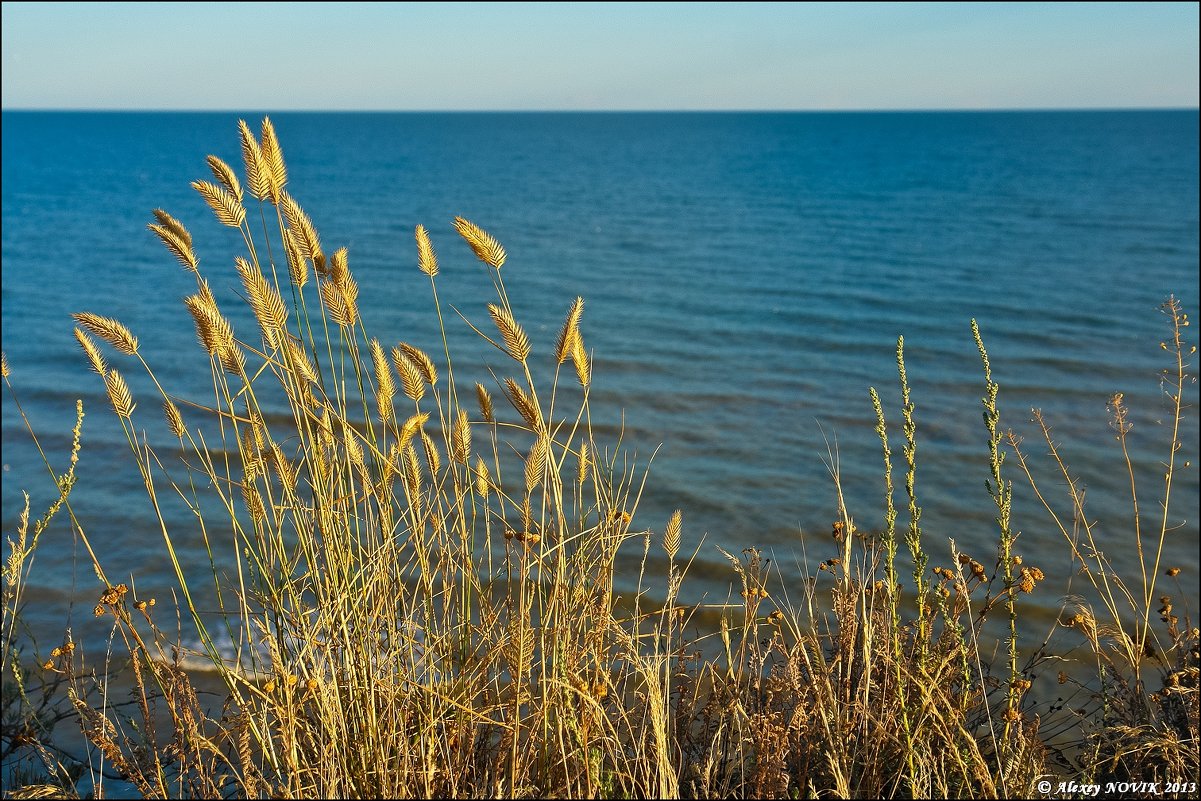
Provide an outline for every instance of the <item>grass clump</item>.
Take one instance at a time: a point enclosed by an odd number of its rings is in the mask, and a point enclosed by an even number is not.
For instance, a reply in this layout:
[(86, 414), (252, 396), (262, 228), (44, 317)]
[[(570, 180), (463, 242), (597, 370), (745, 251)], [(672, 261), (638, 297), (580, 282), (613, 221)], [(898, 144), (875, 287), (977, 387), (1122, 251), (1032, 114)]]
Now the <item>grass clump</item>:
[[(504, 370), (478, 376), (452, 357), (439, 287), (440, 261), (425, 227), (414, 228), (416, 271), (426, 276), (441, 341), (428, 348), (368, 328), (346, 247), (327, 253), (313, 221), (290, 191), (282, 149), (269, 120), (257, 135), (240, 122), (244, 175), (209, 155), (212, 180), (192, 184), (220, 223), (241, 233), (234, 270), (257, 330), (236, 330), (213, 293), (184, 223), (160, 209), (148, 227), (197, 283), (183, 304), (194, 325), (212, 390), (207, 398), (180, 397), (158, 381), (147, 346), (120, 322), (87, 310), (76, 314), (76, 336), (127, 438), (175, 574), (181, 616), (200, 646), (193, 654), (160, 618), (164, 605), (108, 578), (88, 545), (102, 587), (94, 610), (128, 651), (134, 717), (110, 705), (75, 653), (61, 667), (99, 778), (116, 774), (147, 796), (298, 797), (994, 797), (1031, 795), (1044, 776), (1197, 779), (1197, 633), (1163, 601), (1160, 635), (1149, 614), (1170, 529), (1167, 511), (1175, 463), (1169, 461), (1162, 526), (1147, 550), (1135, 515), (1141, 585), (1128, 589), (1097, 549), (1074, 484), (1066, 516), (1040, 494), (1106, 611), (1102, 626), (1083, 597), (1069, 620), (1094, 658), (1102, 709), (1079, 725), (1074, 762), (1058, 763), (1029, 690), (1049, 658), (1045, 649), (1020, 661), (1018, 599), (1046, 577), (1018, 554), (1011, 524), (1012, 482), (1001, 472), (1006, 452), (1016, 454), (1024, 475), (1040, 486), (1015, 434), (1002, 429), (987, 351), (972, 323), (985, 374), (984, 418), (998, 534), (996, 554), (980, 561), (952, 543), (933, 570), (916, 489), (917, 422), (900, 339), (897, 349), (908, 522), (903, 534), (914, 581), (910, 598), (900, 577), (892, 441), (878, 392), (870, 390), (884, 457), (884, 516), (878, 532), (859, 527), (841, 499), (831, 514), (836, 553), (799, 585), (782, 584), (769, 559), (754, 547), (727, 556), (742, 601), (691, 608), (682, 604), (684, 511), (677, 510), (659, 534), (634, 524), (644, 480), (616, 442), (599, 439), (591, 424), (592, 357), (584, 342), (582, 298), (571, 303), (553, 344), (531, 341), (505, 287), (508, 254), (495, 236), (461, 216), (453, 224), (491, 282), (495, 297), (461, 319), (503, 356)], [(643, 554), (635, 596), (622, 603), (613, 589), (618, 549), (632, 540)], [(1187, 320), (1173, 300), (1176, 422), (1183, 414)], [(94, 340), (107, 344), (154, 388), (153, 403), (137, 398)], [(222, 704), (203, 704), (196, 688), (196, 664), (220, 679)], [(661, 587), (648, 584), (649, 553), (656, 540), (668, 559)], [(204, 576), (186, 565), (184, 543), (202, 542), (210, 568)], [(180, 531), (165, 510), (167, 498), (179, 498), (196, 523)], [(1163, 686), (1150, 693), (1143, 665), (1154, 648)], [(164, 425), (175, 447), (156, 450), (144, 430)], [(1124, 435), (1120, 395), (1113, 406), (1120, 440)], [(988, 657), (995, 641), (1005, 643), (1001, 664)]]

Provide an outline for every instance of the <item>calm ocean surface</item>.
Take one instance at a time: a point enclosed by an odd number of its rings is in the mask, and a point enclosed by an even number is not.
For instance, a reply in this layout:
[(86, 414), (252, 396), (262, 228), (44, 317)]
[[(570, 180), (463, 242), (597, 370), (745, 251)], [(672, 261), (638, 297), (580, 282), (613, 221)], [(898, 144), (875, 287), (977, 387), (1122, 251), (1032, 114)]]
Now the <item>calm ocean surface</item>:
[[(918, 491), (932, 564), (948, 563), (947, 538), (981, 558), (994, 552), (995, 531), (980, 401), (985, 385), (969, 322), (978, 319), (1001, 390), (1002, 425), (1021, 432), (1058, 508), (1067, 504), (1028, 410), (1040, 407), (1087, 492), (1087, 509), (1116, 565), (1134, 575), (1128, 480), (1105, 410), (1108, 397), (1124, 391), (1135, 426), (1131, 441), (1144, 517), (1155, 521), (1170, 433), (1159, 377), (1168, 327), (1158, 305), (1174, 292), (1191, 315), (1198, 309), (1198, 113), (1157, 112), (720, 114), (273, 114), (289, 169), (289, 189), (313, 217), (327, 250), (348, 246), (367, 329), (386, 342), (409, 341), (438, 352), (426, 278), (417, 272), (412, 230), (420, 222), (430, 230), (442, 264), (440, 294), (476, 321), (492, 292), (483, 268), (451, 229), (453, 216), (464, 215), (498, 237), (510, 254), (503, 272), (515, 309), (545, 361), (566, 308), (578, 293), (587, 299), (582, 331), (596, 353), (593, 415), (609, 437), (625, 417), (625, 443), (643, 465), (659, 445), (633, 526), (660, 530), (673, 509), (683, 508), (686, 552), (705, 539), (684, 590), (690, 600), (725, 600), (733, 576), (717, 549), (763, 548), (789, 580), (835, 553), (829, 531), (837, 510), (827, 448), (836, 455), (851, 512), (861, 527), (881, 526), (883, 480), (868, 387), (878, 387), (891, 423), (895, 465), (902, 465), (896, 337), (903, 333), (918, 428)], [(191, 228), (202, 265), (236, 327), (249, 332), (248, 313), (233, 303), (239, 238), (218, 225), (188, 182), (207, 178), (206, 153), (240, 166), (235, 113), (3, 113), (2, 339), (20, 399), (61, 470), (78, 397), (88, 410), (74, 507), (113, 576), (132, 576), (140, 593), (171, 597), (162, 541), (119, 428), (72, 335), (72, 310), (118, 317), (138, 335), (163, 384), (188, 397), (206, 398), (207, 362), (180, 301), (195, 285), (146, 229), (152, 208), (164, 207)], [(68, 622), (64, 602), (79, 588), (75, 625), (90, 617), (97, 592), (85, 554), (61, 523), (46, 534), (33, 571), (31, 622), (56, 636)], [(1050, 615), (1069, 587), (1065, 547), (1011, 459), (1020, 553), (1050, 576), (1028, 603)], [(1179, 565), (1195, 615), (1198, 565), (1197, 384), (1190, 384), (1181, 459), (1194, 462), (1175, 483), (1168, 563)], [(52, 494), (8, 394), (3, 401), (3, 530), (14, 533), (23, 488), (33, 494), (36, 517)], [(464, 382), (489, 381), (483, 363), (508, 368), (452, 315), (453, 340), (474, 354), (455, 365)], [(167, 441), (146, 380), (125, 368), (152, 441)], [(192, 523), (176, 508), (173, 529), (197, 572), (208, 568)], [(633, 590), (641, 545), (624, 550), (622, 592)]]

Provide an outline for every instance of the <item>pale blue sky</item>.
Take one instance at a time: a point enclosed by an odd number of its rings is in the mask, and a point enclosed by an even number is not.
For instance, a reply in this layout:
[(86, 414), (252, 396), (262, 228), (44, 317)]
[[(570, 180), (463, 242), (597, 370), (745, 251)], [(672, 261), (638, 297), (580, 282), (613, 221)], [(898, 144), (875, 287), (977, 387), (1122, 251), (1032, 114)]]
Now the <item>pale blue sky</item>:
[(1194, 107), (1198, 105), (1198, 4), (1032, 4), (536, 3), (3, 3), (1, 102), (4, 108), (485, 110), (492, 109), (843, 109)]

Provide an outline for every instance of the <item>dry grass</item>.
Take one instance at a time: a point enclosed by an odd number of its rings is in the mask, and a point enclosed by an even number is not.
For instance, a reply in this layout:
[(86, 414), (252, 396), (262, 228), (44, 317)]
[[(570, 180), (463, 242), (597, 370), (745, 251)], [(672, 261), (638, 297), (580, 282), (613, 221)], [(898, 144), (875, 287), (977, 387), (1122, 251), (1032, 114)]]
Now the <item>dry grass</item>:
[[(1150, 621), (1164, 552), (1174, 463), (1169, 460), (1163, 526), (1153, 536), (1135, 529), (1142, 582), (1129, 586), (1103, 561), (1070, 478), (1068, 513), (1044, 500), (1101, 601), (1105, 620), (1083, 604), (1068, 620), (1094, 656), (1102, 709), (1078, 723), (1080, 754), (1068, 767), (1054, 762), (1030, 693), (1030, 674), (1044, 654), (1019, 662), (1017, 598), (1045, 577), (1014, 552), (1009, 522), (1012, 484), (1002, 470), (1006, 445), (1038, 489), (1017, 436), (1002, 429), (984, 341), (973, 327), (985, 370), (984, 412), (998, 533), (995, 555), (965, 554), (952, 542), (931, 572), (916, 489), (917, 431), (901, 340), (898, 349), (907, 524), (898, 538), (889, 429), (877, 392), (871, 391), (883, 450), (885, 528), (861, 531), (843, 503), (830, 513), (837, 552), (790, 597), (758, 550), (726, 555), (742, 601), (703, 608), (681, 606), (683, 513), (677, 510), (659, 536), (635, 524), (644, 476), (629, 468), (617, 442), (600, 441), (590, 425), (591, 357), (584, 343), (582, 298), (571, 304), (555, 343), (531, 343), (511, 304), (500, 271), (507, 254), (495, 237), (461, 217), (454, 224), (493, 282), (495, 301), (481, 306), (500, 337), (473, 330), (508, 356), (509, 373), (476, 385), (472, 408), (461, 403), (438, 294), (439, 265), (426, 228), (416, 226), (415, 271), (427, 275), (443, 342), (438, 354), (367, 331), (345, 247), (326, 257), (313, 221), (284, 189), (288, 177), (274, 128), (265, 120), (259, 138), (240, 123), (246, 187), (274, 235), (268, 243), (248, 225), (242, 184), (228, 164), (208, 157), (216, 181), (193, 184), (221, 222), (243, 233), (236, 269), (259, 331), (236, 331), (218, 308), (182, 224), (160, 209), (150, 228), (198, 282), (185, 304), (202, 346), (195, 365), (213, 376), (211, 398), (180, 398), (160, 385), (136, 337), (119, 322), (90, 313), (75, 315), (79, 324), (146, 372), (160, 397), (142, 407), (84, 330), (75, 330), (90, 367), (101, 375), (155, 511), (163, 494), (178, 495), (196, 514), (197, 530), (175, 531), (160, 511), (164, 553), (174, 568), (183, 623), (202, 645), (199, 655), (184, 652), (176, 618), (122, 584), (112, 585), (78, 524), (101, 584), (95, 611), (128, 651), (133, 715), (111, 705), (72, 649), (58, 650), (48, 669), (68, 684), (102, 796), (105, 775), (117, 774), (147, 796), (262, 797), (994, 797), (1031, 795), (1042, 777), (1197, 780), (1197, 630), (1161, 602), (1162, 631)], [(5, 569), (6, 621), (14, 619), (33, 548), (23, 526)], [(643, 550), (634, 601), (617, 605), (613, 585), (617, 552), (626, 543)], [(1188, 319), (1170, 302), (1177, 423), (1189, 351), (1181, 335)], [(208, 548), (213, 574), (200, 578), (183, 570), (175, 542), (199, 533)], [(223, 704), (200, 703), (185, 658), (199, 658), (223, 682)], [(178, 460), (148, 446), (141, 428), (165, 424), (182, 450)], [(55, 785), (28, 781), (22, 793), (72, 792), (72, 776), (48, 768)], [(646, 556), (657, 539), (669, 559), (661, 584), (648, 577)], [(910, 593), (896, 576), (900, 538), (916, 568)], [(534, 382), (534, 360), (556, 370), (549, 386)], [(1145, 676), (1148, 653), (1161, 675), (1153, 693)], [(197, 599), (215, 596), (220, 615), (204, 615)], [(1000, 641), (1003, 656), (993, 665), (986, 643)], [(15, 634), (6, 630), (5, 673)], [(570, 358), (575, 380), (558, 380)], [(497, 388), (513, 409), (493, 406)]]

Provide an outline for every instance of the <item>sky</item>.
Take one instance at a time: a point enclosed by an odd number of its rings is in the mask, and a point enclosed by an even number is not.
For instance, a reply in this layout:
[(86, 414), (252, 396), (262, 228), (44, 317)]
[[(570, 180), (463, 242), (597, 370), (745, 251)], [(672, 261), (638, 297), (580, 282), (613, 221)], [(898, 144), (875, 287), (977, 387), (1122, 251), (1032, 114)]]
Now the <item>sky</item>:
[(3, 2), (0, 103), (5, 109), (422, 110), (793, 110), (1198, 107), (1198, 3), (91, 3)]

